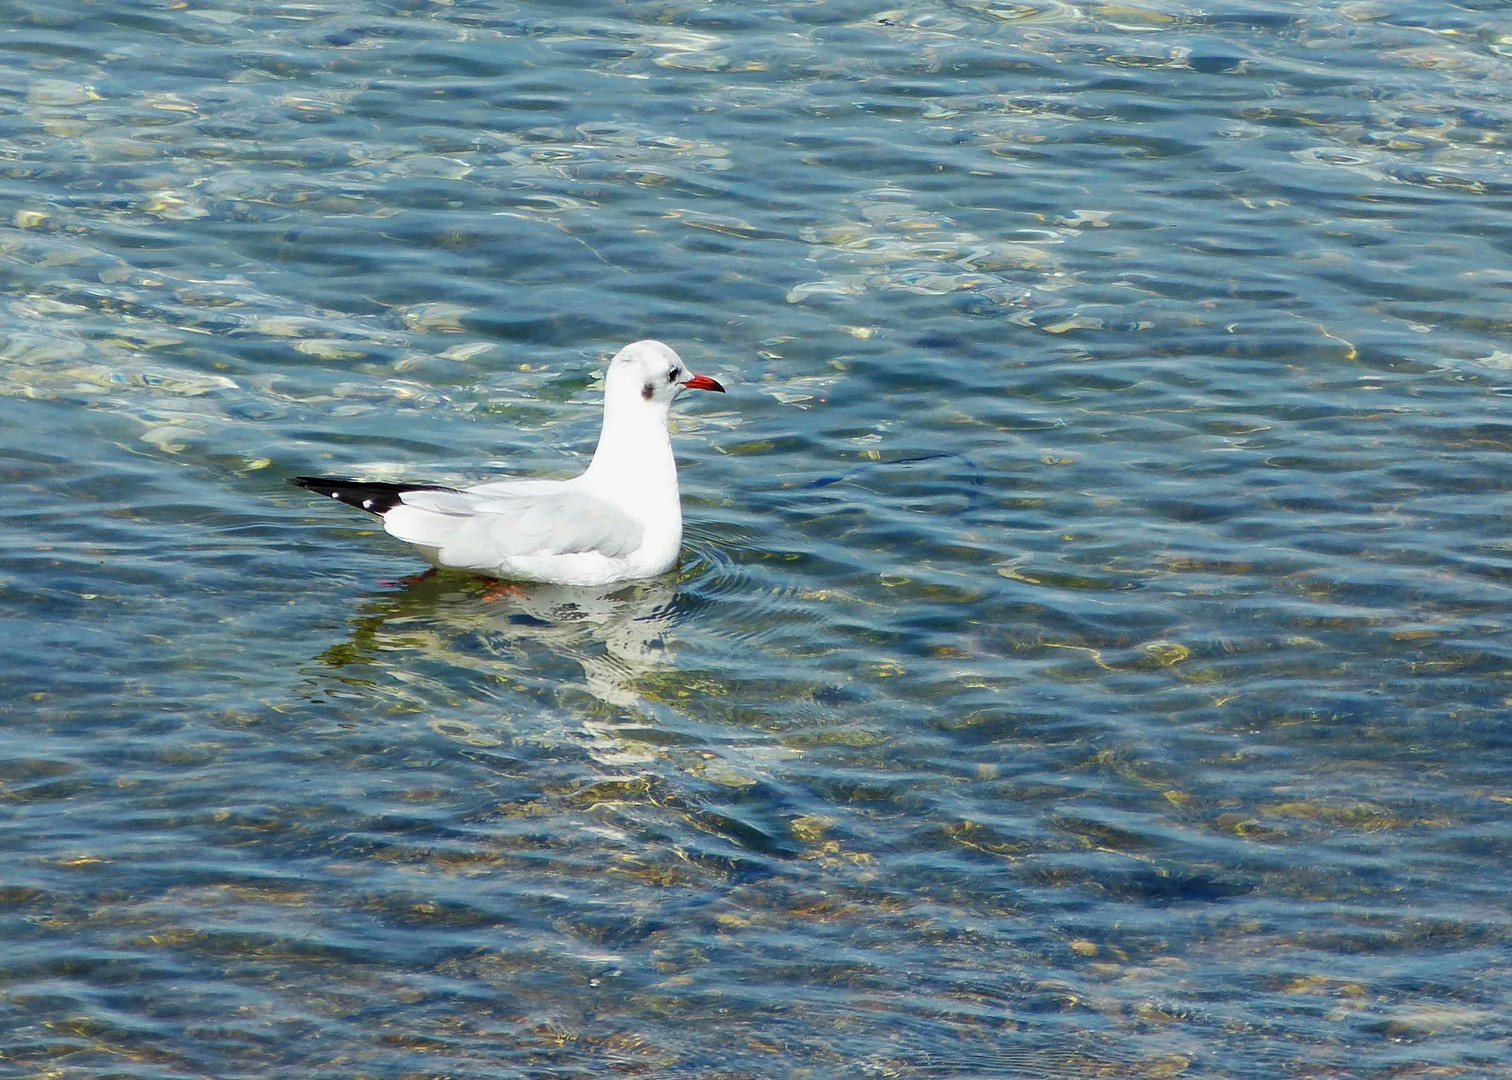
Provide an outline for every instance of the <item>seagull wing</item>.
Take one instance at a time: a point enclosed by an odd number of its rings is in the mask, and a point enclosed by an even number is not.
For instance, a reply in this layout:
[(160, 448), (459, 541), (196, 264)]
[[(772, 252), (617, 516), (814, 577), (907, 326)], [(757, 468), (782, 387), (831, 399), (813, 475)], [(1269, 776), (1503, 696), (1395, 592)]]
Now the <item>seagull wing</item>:
[(627, 557), (641, 546), (643, 531), (640, 523), (605, 501), (562, 484), (539, 484), (522, 491), (458, 491), (427, 489), (404, 491), (396, 507), (384, 514), (384, 529), (397, 538), (438, 552), (445, 564), (457, 566), (497, 566), (502, 559), (527, 557), (595, 553), (611, 558)]

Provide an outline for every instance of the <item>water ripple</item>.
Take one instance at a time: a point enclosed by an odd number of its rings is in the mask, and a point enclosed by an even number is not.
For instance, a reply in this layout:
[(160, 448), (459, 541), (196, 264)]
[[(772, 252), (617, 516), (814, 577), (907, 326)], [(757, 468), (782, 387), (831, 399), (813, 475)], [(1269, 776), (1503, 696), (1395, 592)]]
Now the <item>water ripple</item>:
[[(721, 4), (589, 9), (437, 3), (126, 8), (7, 4), (0, 81), (0, 443), (0, 614), (7, 685), (0, 824), (11, 870), (0, 892), (0, 1058), (32, 1073), (236, 1075), (770, 1074), (1125, 1076), (1489, 1075), (1504, 1067), (1507, 756), (1507, 394), (1505, 37), (1486, 3), (1171, 5), (933, 0), (888, 10), (829, 0), (767, 9)], [(576, 471), (598, 432), (603, 361), (627, 339), (661, 336), (732, 390), (722, 401), (680, 402), (674, 426), (688, 532), (676, 573), (613, 590), (497, 589), (461, 576), (406, 581), (421, 565), (364, 519), (309, 505), (281, 480), (314, 469), (453, 481)]]

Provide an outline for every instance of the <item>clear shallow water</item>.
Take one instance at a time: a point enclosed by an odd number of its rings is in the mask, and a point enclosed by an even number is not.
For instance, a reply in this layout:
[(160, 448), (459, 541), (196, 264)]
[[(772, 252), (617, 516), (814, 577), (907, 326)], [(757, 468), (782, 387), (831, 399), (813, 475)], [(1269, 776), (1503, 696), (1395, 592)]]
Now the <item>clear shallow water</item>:
[[(0, 628), (6, 688), (0, 759), (0, 1060), (22, 1076), (1485, 1076), (1509, 1071), (1509, 726), (1509, 316), (1508, 30), (1495, 4), (1222, 4), (1206, 7), (1042, 3), (918, 6), (339, 4), (0, 7), (0, 446)], [(465, 578), (396, 585), (420, 564), (360, 519), (282, 484), (311, 470), (452, 480), (577, 467), (592, 449), (602, 358), (646, 334), (663, 338), (732, 391), (678, 407), (688, 551), (676, 575), (601, 594), (537, 588), (501, 602)]]

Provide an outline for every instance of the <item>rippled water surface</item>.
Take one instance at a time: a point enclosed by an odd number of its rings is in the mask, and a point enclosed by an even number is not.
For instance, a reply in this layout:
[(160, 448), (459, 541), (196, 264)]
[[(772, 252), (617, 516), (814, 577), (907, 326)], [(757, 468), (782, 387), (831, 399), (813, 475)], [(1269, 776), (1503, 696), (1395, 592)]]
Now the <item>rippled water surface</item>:
[[(1505, 514), (1512, 487), (1512, 24), (1491, 1), (1159, 3), (962, 0), (891, 9), (861, 3), (157, 2), (0, 3), (0, 585), (0, 1072), (33, 1077), (1478, 1077), (1511, 1074), (1512, 554)], [(731, 390), (678, 403), (687, 551), (673, 575), (602, 592), (534, 587), (504, 597), (466, 576), (405, 583), (423, 565), (361, 515), (284, 485), (297, 472), (455, 482), (576, 471), (593, 447), (605, 357), (641, 336), (661, 337)]]

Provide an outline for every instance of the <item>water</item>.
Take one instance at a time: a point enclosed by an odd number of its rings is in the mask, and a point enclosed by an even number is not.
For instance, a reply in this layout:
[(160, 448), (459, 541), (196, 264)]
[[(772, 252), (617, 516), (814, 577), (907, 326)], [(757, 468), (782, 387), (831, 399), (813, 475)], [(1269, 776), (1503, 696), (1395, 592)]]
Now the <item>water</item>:
[[(1507, 859), (1512, 852), (1509, 482), (1512, 37), (1496, 3), (1074, 3), (512, 4), (461, 2), (107, 5), (0, 5), (0, 540), (4, 736), (0, 743), (0, 1060), (13, 1076), (1436, 1077), (1512, 1075)], [(688, 550), (675, 575), (600, 593), (538, 587), (500, 601), (466, 577), (403, 584), (421, 564), (358, 515), (284, 485), (310, 471), (449, 481), (576, 470), (593, 449), (603, 358), (640, 336), (659, 336), (732, 391), (678, 404)]]

